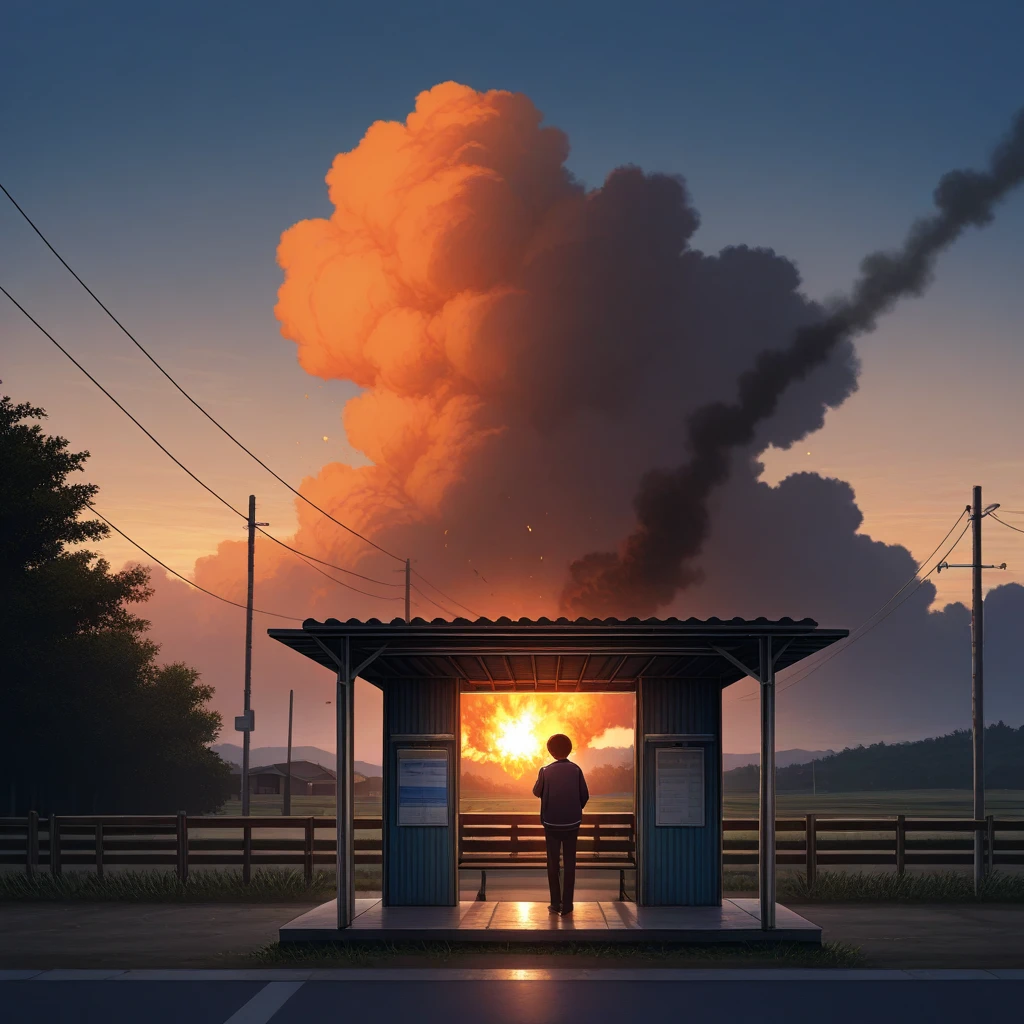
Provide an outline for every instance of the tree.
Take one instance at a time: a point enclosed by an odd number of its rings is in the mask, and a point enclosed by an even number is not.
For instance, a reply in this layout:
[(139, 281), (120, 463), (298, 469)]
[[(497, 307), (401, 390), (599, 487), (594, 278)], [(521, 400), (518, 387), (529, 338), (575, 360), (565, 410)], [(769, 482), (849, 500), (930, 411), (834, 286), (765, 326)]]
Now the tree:
[(45, 435), (37, 422), (45, 411), (0, 398), (0, 661), (6, 681), (0, 695), (0, 768), (14, 814), (32, 808), (59, 813), (209, 811), (223, 803), (231, 768), (207, 748), (220, 729), (220, 716), (206, 707), (213, 690), (199, 683), (198, 672), (182, 664), (157, 665), (158, 646), (146, 637), (149, 623), (129, 610), (151, 596), (148, 570), (140, 565), (112, 573), (108, 562), (81, 545), (102, 539), (110, 532), (105, 523), (88, 517), (88, 506), (98, 491), (94, 485), (67, 479), (82, 471), (89, 452), (70, 453), (65, 438)]

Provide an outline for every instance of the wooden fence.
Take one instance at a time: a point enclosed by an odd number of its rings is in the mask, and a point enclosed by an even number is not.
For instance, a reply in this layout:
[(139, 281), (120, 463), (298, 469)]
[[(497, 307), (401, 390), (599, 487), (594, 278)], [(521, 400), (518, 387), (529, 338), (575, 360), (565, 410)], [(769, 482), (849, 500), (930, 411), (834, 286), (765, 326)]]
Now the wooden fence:
[[(187, 879), (190, 868), (240, 866), (246, 883), (254, 866), (301, 866), (308, 884), (316, 867), (336, 863), (335, 817), (194, 817), (182, 813), (166, 816), (65, 816), (0, 818), (0, 865), (23, 868), (30, 876), (45, 869), (58, 876), (65, 867), (93, 867), (101, 877), (106, 866), (173, 867), (180, 879)], [(777, 860), (780, 866), (803, 866), (809, 883), (813, 883), (818, 867), (869, 866), (893, 868), (902, 875), (909, 865), (939, 869), (973, 864), (974, 832), (982, 832), (987, 868), (1024, 865), (1024, 819), (891, 818), (807, 817), (777, 820)], [(757, 819), (728, 819), (723, 822), (723, 861), (726, 867), (754, 866), (758, 860)], [(381, 864), (381, 818), (356, 817), (355, 862), (359, 865)]]

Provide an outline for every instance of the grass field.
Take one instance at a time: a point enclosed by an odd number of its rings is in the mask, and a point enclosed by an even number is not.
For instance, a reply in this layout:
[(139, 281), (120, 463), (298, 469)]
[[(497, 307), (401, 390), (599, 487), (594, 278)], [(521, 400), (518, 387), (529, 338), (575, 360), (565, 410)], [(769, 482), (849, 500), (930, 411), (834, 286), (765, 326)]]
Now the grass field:
[[(864, 817), (905, 815), (909, 817), (969, 817), (971, 813), (971, 791), (947, 789), (874, 792), (778, 794), (777, 801), (780, 817), (793, 816), (797, 817), (812, 813), (820, 815)], [(538, 810), (538, 801), (530, 795), (519, 797), (463, 796), (460, 811), (501, 813), (532, 812)], [(987, 811), (999, 817), (1024, 817), (1024, 790), (990, 790), (987, 795)], [(332, 816), (335, 812), (334, 797), (298, 796), (292, 799), (292, 814), (302, 816)], [(757, 817), (757, 794), (727, 794), (724, 803), (724, 817), (729, 818)], [(630, 795), (594, 796), (587, 807), (592, 812), (632, 811), (634, 802)], [(263, 816), (282, 814), (281, 796), (254, 795), (251, 800), (251, 814)], [(356, 816), (377, 816), (382, 812), (379, 800), (356, 800)], [(240, 800), (231, 800), (217, 813), (238, 816), (241, 812)]]
[[(947, 790), (937, 789), (876, 792), (820, 793), (815, 796), (807, 793), (790, 794), (779, 793), (777, 799), (779, 817), (801, 816), (811, 813), (821, 815), (863, 817), (905, 815), (909, 817), (971, 817), (972, 797), (970, 790)], [(1024, 790), (989, 790), (986, 801), (988, 813), (1001, 817), (1024, 817)], [(757, 812), (757, 794), (725, 794), (724, 817), (729, 818), (755, 817)]]

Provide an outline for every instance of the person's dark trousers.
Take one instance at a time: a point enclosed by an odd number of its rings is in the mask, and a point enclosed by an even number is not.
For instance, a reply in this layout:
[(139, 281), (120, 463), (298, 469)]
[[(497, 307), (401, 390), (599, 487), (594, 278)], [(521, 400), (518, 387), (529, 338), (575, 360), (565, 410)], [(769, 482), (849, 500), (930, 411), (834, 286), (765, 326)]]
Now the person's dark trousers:
[[(546, 854), (551, 906), (566, 911), (572, 910), (573, 906), (578, 828), (562, 830), (545, 828)], [(559, 861), (560, 853), (564, 870), (564, 883), (561, 894), (559, 890)]]

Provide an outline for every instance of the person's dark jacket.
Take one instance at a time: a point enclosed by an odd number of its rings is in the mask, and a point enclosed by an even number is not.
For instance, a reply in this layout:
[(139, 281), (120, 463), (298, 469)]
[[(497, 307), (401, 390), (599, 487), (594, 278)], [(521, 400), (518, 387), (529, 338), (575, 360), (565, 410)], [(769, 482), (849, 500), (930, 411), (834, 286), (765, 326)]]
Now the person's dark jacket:
[(541, 822), (546, 828), (558, 830), (577, 829), (581, 823), (583, 810), (589, 799), (589, 793), (583, 772), (576, 764), (567, 760), (558, 760), (540, 769), (537, 781), (533, 789), (533, 794), (541, 799)]

